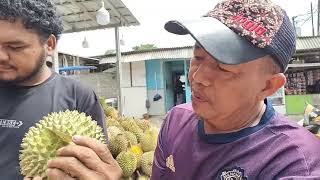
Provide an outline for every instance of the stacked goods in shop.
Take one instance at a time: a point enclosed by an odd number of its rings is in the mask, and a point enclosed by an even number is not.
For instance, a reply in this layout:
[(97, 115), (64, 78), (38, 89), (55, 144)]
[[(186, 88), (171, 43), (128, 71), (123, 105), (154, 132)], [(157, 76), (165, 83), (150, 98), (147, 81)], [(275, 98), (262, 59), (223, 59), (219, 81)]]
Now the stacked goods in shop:
[(306, 90), (307, 85), (306, 78), (304, 74), (304, 72), (288, 72), (290, 73), (286, 74), (287, 79), (287, 83), (285, 86), (286, 90), (286, 94), (289, 95), (295, 95), (306, 94), (307, 91)]

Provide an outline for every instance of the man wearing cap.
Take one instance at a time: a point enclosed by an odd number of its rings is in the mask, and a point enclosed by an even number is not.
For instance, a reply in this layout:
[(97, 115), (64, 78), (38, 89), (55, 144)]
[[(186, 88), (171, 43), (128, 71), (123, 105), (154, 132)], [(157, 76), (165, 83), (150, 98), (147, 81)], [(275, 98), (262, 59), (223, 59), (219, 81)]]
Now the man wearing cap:
[(192, 90), (192, 105), (187, 104), (175, 107), (168, 115), (159, 136), (158, 146), (155, 153), (155, 159), (153, 169), (153, 179), (276, 179), (287, 178), (300, 179), (309, 178), (320, 179), (320, 160), (319, 155), (320, 141), (311, 133), (276, 112), (266, 98), (273, 94), (287, 82), (283, 73), (295, 51), (295, 32), (286, 13), (278, 6), (267, 0), (228, 0), (220, 3), (204, 17), (188, 21), (171, 21), (165, 24), (165, 29), (170, 32), (181, 35), (190, 34), (196, 41), (193, 57), (190, 64), (189, 79)]
[[(286, 83), (284, 72), (295, 50), (295, 33), (287, 15), (280, 7), (267, 0), (228, 0), (220, 3), (204, 17), (187, 21), (169, 21), (164, 27), (169, 32), (181, 35), (190, 34), (196, 41), (193, 57), (190, 64), (189, 79), (192, 90), (192, 104), (185, 104), (174, 107), (168, 114), (160, 132), (153, 165), (152, 179), (179, 180), (230, 179), (267, 179), (320, 179), (320, 158), (319, 154), (320, 142), (315, 136), (274, 110), (270, 102), (266, 100), (268, 96), (272, 95)], [(58, 159), (48, 165), (49, 167), (63, 169), (59, 165), (62, 161)], [(51, 177), (60, 177), (52, 175), (53, 170), (49, 170)], [(97, 171), (105, 175), (109, 173)], [(77, 158), (81, 161), (79, 154)]]

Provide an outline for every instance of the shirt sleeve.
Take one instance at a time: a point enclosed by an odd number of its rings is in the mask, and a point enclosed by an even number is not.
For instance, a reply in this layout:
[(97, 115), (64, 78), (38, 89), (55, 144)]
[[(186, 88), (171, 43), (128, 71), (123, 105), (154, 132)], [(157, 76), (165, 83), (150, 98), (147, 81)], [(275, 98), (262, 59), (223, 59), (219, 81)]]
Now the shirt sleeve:
[(101, 106), (98, 98), (94, 91), (86, 88), (85, 87), (81, 90), (78, 90), (77, 97), (77, 109), (82, 112), (87, 113), (85, 114), (90, 115), (93, 120), (97, 121), (97, 124), (101, 126), (103, 129), (103, 131), (107, 138), (106, 129), (106, 125), (104, 112)]
[(291, 143), (287, 140), (286, 144), (284, 147), (280, 147), (277, 149), (273, 151), (277, 153), (272, 154), (272, 152), (270, 152), (271, 157), (274, 157), (270, 160), (272, 161), (267, 162), (265, 167), (264, 167), (262, 173), (261, 171), (258, 179), (280, 179), (284, 180), (291, 179), (299, 179), (299, 177), (313, 177), (314, 175), (318, 175), (317, 172), (313, 171), (310, 167), (310, 163), (304, 154), (300, 151), (298, 146), (293, 143)]
[(168, 153), (167, 139), (169, 123), (172, 116), (172, 113), (169, 112), (164, 121), (161, 128), (158, 140), (158, 143), (155, 151), (154, 158), (153, 166), (152, 170), (152, 174), (151, 179), (153, 180), (157, 180), (164, 179), (164, 177), (166, 169), (166, 158)]
[(320, 179), (320, 175), (318, 176), (288, 176), (279, 178), (279, 180), (313, 180)]

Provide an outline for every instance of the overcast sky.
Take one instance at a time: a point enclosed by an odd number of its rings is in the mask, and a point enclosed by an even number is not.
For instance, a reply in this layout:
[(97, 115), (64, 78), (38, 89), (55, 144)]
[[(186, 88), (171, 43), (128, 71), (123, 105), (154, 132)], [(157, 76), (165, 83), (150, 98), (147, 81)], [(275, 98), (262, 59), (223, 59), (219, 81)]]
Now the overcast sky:
[[(174, 19), (190, 19), (201, 16), (214, 7), (214, 5), (220, 0), (121, 0), (130, 10), (140, 23), (140, 26), (135, 26), (120, 28), (120, 37), (125, 41), (125, 45), (121, 47), (121, 51), (129, 51), (134, 46), (147, 43), (154, 44), (158, 47), (169, 47), (193, 45), (194, 41), (188, 36), (179, 36), (168, 33), (163, 28), (165, 22)], [(102, 55), (108, 50), (115, 49), (114, 29), (107, 29), (103, 30), (90, 31), (63, 35), (58, 45), (58, 51), (83, 56), (89, 56)], [(294, 16), (310, 12), (310, 3), (312, 2), (315, 9), (317, 6), (317, 0), (272, 0), (286, 10), (290, 18)], [(303, 24), (303, 19), (309, 18), (306, 16), (304, 17), (300, 17), (301, 22), (297, 24), (302, 27), (302, 35), (307, 36), (312, 34), (311, 21), (309, 21)], [(81, 45), (85, 35), (89, 43), (89, 48), (84, 49)], [(315, 14), (314, 24), (316, 25), (317, 20)], [(315, 27), (315, 32), (317, 31)]]

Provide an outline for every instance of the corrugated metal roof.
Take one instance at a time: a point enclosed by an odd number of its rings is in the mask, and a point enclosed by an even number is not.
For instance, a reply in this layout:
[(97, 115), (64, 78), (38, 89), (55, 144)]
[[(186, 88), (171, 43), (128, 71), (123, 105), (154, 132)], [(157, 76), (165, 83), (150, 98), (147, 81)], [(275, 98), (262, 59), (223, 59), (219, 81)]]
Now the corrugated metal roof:
[[(124, 62), (129, 62), (140, 61), (156, 59), (171, 59), (188, 58), (192, 57), (193, 53), (193, 47), (191, 46), (187, 46), (185, 47), (164, 48), (150, 49), (152, 50), (134, 51), (133, 51), (122, 53), (121, 57), (121, 61)], [(116, 62), (116, 58), (114, 54), (110, 55), (108, 55), (101, 58), (100, 63), (101, 64), (111, 63), (115, 63)], [(99, 57), (94, 57), (97, 58)]]
[[(191, 46), (186, 46), (184, 47), (179, 47), (163, 48), (155, 49), (140, 51), (134, 51), (126, 52), (122, 53), (121, 61), (124, 62), (128, 62), (141, 61), (155, 59), (172, 59), (187, 58), (191, 58), (193, 54), (193, 47)], [(320, 50), (320, 36), (315, 36), (317, 37), (298, 37), (297, 40), (297, 48), (296, 52), (297, 54), (303, 52)], [(101, 57), (94, 57), (96, 58), (100, 58), (100, 64), (110, 63), (114, 63), (116, 62), (116, 58), (114, 54), (110, 54), (112, 55), (108, 55)]]
[(297, 42), (297, 52), (310, 51), (315, 50), (319, 50), (320, 48), (320, 36), (313, 36), (315, 37), (309, 36), (311, 37), (298, 37)]
[(99, 25), (96, 20), (96, 13), (101, 7), (101, 0), (53, 0), (53, 1), (57, 7), (57, 12), (61, 15), (63, 22), (64, 29), (64, 33), (79, 32), (79, 31), (100, 29), (113, 27), (118, 26), (124, 26), (139, 25), (138, 21), (124, 4), (121, 0), (104, 0), (105, 4), (105, 8), (109, 11), (111, 17), (111, 21), (108, 25), (104, 26)]

